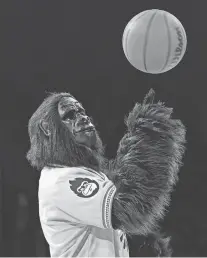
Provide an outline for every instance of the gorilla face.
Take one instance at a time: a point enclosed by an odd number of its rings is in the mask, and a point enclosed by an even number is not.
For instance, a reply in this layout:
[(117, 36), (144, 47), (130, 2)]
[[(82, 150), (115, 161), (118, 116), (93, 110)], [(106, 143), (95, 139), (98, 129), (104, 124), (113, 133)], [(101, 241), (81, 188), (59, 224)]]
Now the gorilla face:
[(62, 122), (68, 129), (74, 137), (77, 142), (86, 146), (91, 147), (96, 144), (96, 132), (95, 128), (90, 119), (86, 114), (85, 110), (79, 102), (75, 99), (71, 97), (63, 97), (59, 103), (58, 106), (58, 112)]
[(75, 98), (68, 93), (53, 93), (45, 99), (32, 116), (29, 121), (28, 129), (29, 133), (31, 146), (27, 154), (27, 158), (33, 167), (35, 167), (40, 171), (46, 166), (53, 164), (76, 167), (77, 166), (84, 166), (98, 171), (102, 165), (102, 161), (104, 161), (104, 147), (98, 132), (93, 124), (91, 119), (87, 116), (83, 107)]

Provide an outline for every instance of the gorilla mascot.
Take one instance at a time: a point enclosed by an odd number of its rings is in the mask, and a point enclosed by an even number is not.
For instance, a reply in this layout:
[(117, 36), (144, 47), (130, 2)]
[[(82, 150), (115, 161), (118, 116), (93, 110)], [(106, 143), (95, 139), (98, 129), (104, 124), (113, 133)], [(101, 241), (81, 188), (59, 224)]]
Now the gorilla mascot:
[(27, 158), (31, 165), (41, 172), (38, 192), (40, 221), (45, 238), (48, 243), (51, 257), (127, 257), (131, 255), (128, 241), (137, 235), (143, 240), (143, 244), (138, 243), (140, 251), (136, 256), (145, 256), (142, 250), (146, 249), (146, 256), (170, 257), (172, 253), (169, 242), (170, 238), (160, 233), (159, 222), (164, 216), (165, 211), (170, 201), (170, 196), (174, 186), (178, 179), (178, 173), (182, 164), (182, 160), (185, 150), (185, 139), (186, 129), (182, 122), (171, 117), (173, 109), (167, 107), (161, 102), (154, 103), (155, 91), (151, 89), (141, 104), (136, 103), (133, 109), (125, 120), (126, 132), (121, 140), (114, 160), (108, 160), (104, 155), (104, 147), (91, 118), (88, 117), (81, 103), (68, 93), (52, 93), (46, 98), (29, 120), (29, 132), (31, 147), (27, 154)]

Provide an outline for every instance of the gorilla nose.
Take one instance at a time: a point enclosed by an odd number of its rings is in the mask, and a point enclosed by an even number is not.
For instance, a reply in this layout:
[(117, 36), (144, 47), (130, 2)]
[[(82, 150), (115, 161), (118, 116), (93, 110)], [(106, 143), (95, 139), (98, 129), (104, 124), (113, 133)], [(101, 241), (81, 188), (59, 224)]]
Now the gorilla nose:
[(81, 121), (85, 122), (89, 122), (89, 118), (86, 116), (85, 116), (81, 118)]
[(82, 125), (88, 124), (90, 121), (89, 117), (87, 116), (82, 116), (79, 121), (79, 124)]

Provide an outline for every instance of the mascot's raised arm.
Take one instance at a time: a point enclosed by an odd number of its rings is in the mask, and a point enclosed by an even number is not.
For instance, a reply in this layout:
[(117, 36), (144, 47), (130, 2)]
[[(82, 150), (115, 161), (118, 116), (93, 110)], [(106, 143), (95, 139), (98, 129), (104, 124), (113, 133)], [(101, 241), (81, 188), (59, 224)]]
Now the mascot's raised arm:
[(29, 121), (29, 132), (31, 147), (27, 155), (29, 162), (41, 172), (39, 187), (39, 208), (40, 220), (44, 235), (50, 247), (51, 256), (66, 257), (97, 257), (101, 256), (120, 257), (129, 257), (129, 253), (126, 235), (141, 235), (152, 239), (151, 245), (154, 249), (157, 256), (170, 256), (170, 249), (168, 245), (169, 239), (162, 237), (158, 231), (158, 222), (164, 215), (165, 209), (169, 205), (170, 195), (178, 178), (178, 174), (185, 148), (185, 128), (181, 121), (171, 118), (172, 109), (166, 107), (162, 102), (154, 103), (154, 91), (150, 90), (141, 105), (137, 103), (126, 119), (127, 131), (119, 145), (116, 158), (112, 161), (108, 161), (104, 156), (104, 149), (98, 133), (95, 128), (91, 119), (87, 115), (82, 105), (70, 93), (56, 93), (49, 96), (40, 106)]
[(111, 167), (111, 179), (116, 186), (117, 190), (114, 197), (112, 212), (112, 222), (115, 228), (119, 228), (125, 232), (131, 234), (141, 234), (146, 235), (154, 229), (157, 225), (156, 221), (163, 217), (165, 208), (169, 205), (170, 195), (173, 186), (176, 182), (178, 178), (178, 173), (181, 163), (182, 157), (184, 153), (185, 133), (185, 128), (180, 120), (171, 119), (172, 109), (165, 107), (163, 103), (159, 102), (155, 104), (153, 102), (155, 92), (151, 89), (142, 104), (136, 104), (134, 108), (126, 119), (127, 131), (120, 142), (116, 158)]

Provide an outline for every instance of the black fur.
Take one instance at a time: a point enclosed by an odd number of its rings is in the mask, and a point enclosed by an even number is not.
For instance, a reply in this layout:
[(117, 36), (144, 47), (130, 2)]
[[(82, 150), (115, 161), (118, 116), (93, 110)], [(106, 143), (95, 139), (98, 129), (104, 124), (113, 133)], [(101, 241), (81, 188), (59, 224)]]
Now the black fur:
[(165, 107), (164, 103), (159, 102), (155, 104), (153, 103), (155, 92), (151, 89), (145, 98), (142, 104), (137, 103), (126, 119), (127, 131), (120, 142), (116, 158), (114, 162), (110, 164), (110, 172), (108, 176), (116, 184), (117, 191), (114, 197), (112, 209), (112, 224), (115, 229), (119, 228), (128, 235), (142, 235), (146, 236), (158, 228), (158, 221), (164, 216), (166, 208), (169, 204), (170, 200), (170, 194), (178, 178), (178, 173), (182, 163), (181, 161), (185, 150), (184, 143), (186, 142), (185, 137), (186, 132), (185, 127), (180, 120), (174, 119), (171, 116), (173, 109)]
[(143, 236), (137, 235), (132, 237), (128, 237), (129, 251), (130, 258), (131, 257), (171, 257), (172, 255), (172, 250), (170, 244), (170, 237), (167, 237), (163, 234), (162, 234), (158, 231), (151, 233), (147, 236)]

